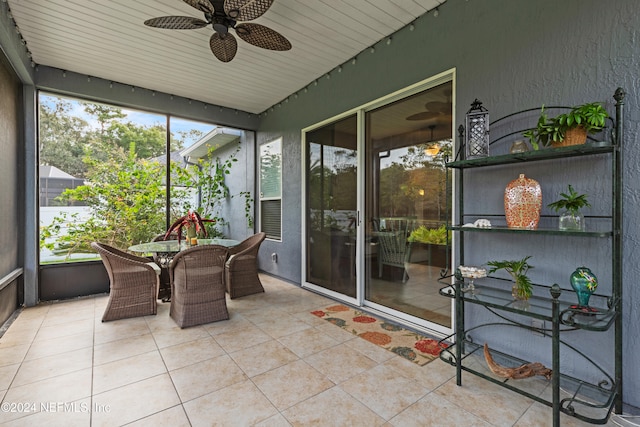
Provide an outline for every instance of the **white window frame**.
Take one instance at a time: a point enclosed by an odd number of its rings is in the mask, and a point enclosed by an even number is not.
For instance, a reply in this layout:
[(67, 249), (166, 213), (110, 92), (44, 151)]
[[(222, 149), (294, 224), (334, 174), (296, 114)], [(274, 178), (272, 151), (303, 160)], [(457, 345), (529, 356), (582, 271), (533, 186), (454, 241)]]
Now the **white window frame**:
[[(280, 201), (280, 211), (279, 216), (280, 220), (279, 229), (279, 238), (276, 238), (267, 232), (267, 239), (282, 242), (282, 189), (283, 191), (282, 182), (282, 148), (283, 142), (281, 136), (268, 142), (260, 144), (258, 152), (259, 154), (258, 164), (259, 168), (258, 173), (258, 188), (259, 210), (259, 230), (263, 232), (263, 202), (276, 201)], [(264, 197), (262, 189), (262, 175), (261, 171), (263, 154), (263, 148), (271, 144), (278, 144), (279, 146), (278, 150), (280, 157), (280, 169), (279, 184), (280, 194), (277, 196)]]

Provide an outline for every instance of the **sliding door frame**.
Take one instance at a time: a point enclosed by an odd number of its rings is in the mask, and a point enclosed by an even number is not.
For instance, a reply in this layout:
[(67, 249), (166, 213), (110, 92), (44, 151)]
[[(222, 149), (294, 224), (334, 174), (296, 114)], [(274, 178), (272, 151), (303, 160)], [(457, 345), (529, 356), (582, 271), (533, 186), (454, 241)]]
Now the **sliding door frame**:
[[(372, 311), (377, 312), (400, 323), (442, 336), (452, 333), (453, 328), (440, 325), (399, 312), (366, 300), (364, 291), (365, 283), (363, 275), (365, 268), (364, 246), (365, 236), (365, 227), (362, 228), (365, 210), (365, 164), (366, 158), (364, 154), (366, 137), (365, 132), (365, 117), (367, 112), (376, 109), (447, 82), (451, 82), (453, 87), (452, 100), (455, 106), (456, 92), (456, 70), (453, 68), (382, 97), (327, 119), (301, 130), (302, 153), (301, 158), (302, 199), (301, 210), (301, 283), (303, 287), (328, 296), (342, 302), (361, 307), (367, 307)], [(356, 261), (355, 265), (356, 283), (356, 298), (350, 297), (314, 284), (307, 282), (307, 214), (307, 191), (306, 186), (307, 178), (307, 133), (355, 114), (357, 122), (357, 196)], [(452, 108), (452, 127), (451, 131), (454, 153), (457, 149), (457, 142), (455, 138), (455, 108)], [(455, 321), (455, 310), (451, 303), (451, 326)], [(456, 216), (457, 207), (454, 203), (451, 207), (452, 218)], [(452, 256), (448, 267), (451, 271), (456, 261)], [(451, 191), (455, 191), (455, 174), (453, 174)], [(451, 253), (455, 255), (455, 239), (453, 239)]]

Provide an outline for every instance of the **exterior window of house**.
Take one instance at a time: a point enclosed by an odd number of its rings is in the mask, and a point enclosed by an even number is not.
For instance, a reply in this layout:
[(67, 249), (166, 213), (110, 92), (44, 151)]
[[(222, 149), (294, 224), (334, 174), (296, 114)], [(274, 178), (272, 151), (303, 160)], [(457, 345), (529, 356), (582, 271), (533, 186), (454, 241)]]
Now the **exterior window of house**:
[(260, 231), (265, 232), (268, 238), (276, 240), (281, 240), (281, 220), (282, 212), (281, 208), (282, 194), (282, 139), (280, 138), (260, 146), (260, 170), (259, 179), (260, 221)]

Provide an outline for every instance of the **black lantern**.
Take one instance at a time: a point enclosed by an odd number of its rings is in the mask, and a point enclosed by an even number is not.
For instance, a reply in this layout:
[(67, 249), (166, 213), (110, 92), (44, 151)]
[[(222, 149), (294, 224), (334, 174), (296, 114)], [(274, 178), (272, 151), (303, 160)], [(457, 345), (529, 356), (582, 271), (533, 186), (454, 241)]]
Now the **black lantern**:
[(467, 131), (466, 140), (466, 158), (471, 159), (489, 156), (489, 114), (487, 109), (483, 107), (481, 102), (477, 99), (475, 99), (466, 115), (466, 127)]

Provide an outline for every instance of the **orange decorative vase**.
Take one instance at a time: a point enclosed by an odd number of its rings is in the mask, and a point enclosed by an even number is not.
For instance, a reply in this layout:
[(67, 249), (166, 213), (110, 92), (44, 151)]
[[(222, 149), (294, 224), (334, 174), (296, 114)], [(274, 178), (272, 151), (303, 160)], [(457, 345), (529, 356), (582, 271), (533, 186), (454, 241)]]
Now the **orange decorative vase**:
[(528, 178), (523, 174), (520, 174), (518, 178), (512, 181), (507, 185), (504, 195), (504, 203), (506, 220), (508, 228), (531, 229), (537, 229), (540, 217), (542, 202), (542, 194), (540, 186), (536, 180)]

